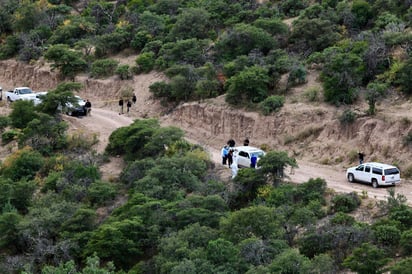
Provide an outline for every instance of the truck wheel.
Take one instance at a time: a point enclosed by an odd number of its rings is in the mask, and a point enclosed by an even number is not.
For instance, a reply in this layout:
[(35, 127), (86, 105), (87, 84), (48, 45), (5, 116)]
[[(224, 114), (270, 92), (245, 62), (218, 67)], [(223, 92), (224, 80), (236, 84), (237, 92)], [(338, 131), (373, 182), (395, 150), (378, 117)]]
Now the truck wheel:
[(7, 101), (11, 103), (12, 102), (9, 96), (7, 97)]
[(350, 183), (353, 183), (355, 180), (354, 175), (351, 173), (349, 173), (348, 176), (348, 178), (347, 178)]
[(377, 180), (376, 179), (372, 179), (372, 184), (373, 188), (377, 188), (379, 186)]

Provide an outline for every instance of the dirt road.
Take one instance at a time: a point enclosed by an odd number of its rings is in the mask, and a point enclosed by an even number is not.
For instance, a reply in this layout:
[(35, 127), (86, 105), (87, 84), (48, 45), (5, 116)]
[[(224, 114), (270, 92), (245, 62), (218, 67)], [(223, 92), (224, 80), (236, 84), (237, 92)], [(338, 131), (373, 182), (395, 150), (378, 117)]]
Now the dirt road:
[[(301, 160), (298, 159), (299, 168), (294, 169), (292, 173), (288, 172), (290, 180), (297, 183), (302, 183), (307, 181), (311, 178), (320, 178), (325, 179), (329, 188), (333, 189), (337, 192), (351, 192), (355, 191), (359, 193), (366, 192), (368, 197), (380, 200), (386, 200), (388, 195), (388, 189), (394, 187), (384, 187), (375, 189), (368, 185), (348, 183), (345, 177), (345, 170), (339, 167), (322, 165)], [(74, 128), (81, 128), (86, 129), (91, 132), (98, 134), (100, 142), (96, 148), (97, 152), (102, 152), (107, 145), (110, 134), (117, 128), (129, 125), (133, 122), (133, 117), (127, 115), (122, 115), (110, 110), (99, 108), (93, 108), (92, 115), (88, 117), (77, 118), (69, 117), (65, 119), (70, 122)], [(102, 171), (106, 178), (117, 176), (120, 172), (123, 166), (120, 158), (112, 158), (110, 162), (102, 167)], [(396, 192), (405, 196), (408, 200), (408, 204), (412, 206), (412, 183), (404, 179), (401, 184), (395, 187)], [(210, 144), (205, 145), (204, 140), (194, 140), (188, 137), (189, 141), (195, 142), (201, 144), (209, 153), (212, 159), (218, 164), (220, 164), (220, 148), (211, 146)], [(228, 176), (231, 174), (228, 168)]]

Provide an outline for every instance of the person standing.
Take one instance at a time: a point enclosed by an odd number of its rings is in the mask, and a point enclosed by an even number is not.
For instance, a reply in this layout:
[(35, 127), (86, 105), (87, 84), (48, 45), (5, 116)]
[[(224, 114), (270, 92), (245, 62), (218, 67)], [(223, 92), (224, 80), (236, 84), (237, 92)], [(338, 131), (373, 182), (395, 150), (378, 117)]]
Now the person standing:
[(229, 149), (228, 151), (228, 146), (226, 145), (222, 148), (221, 152), (222, 162), (223, 165), (226, 165), (228, 157)]
[(232, 179), (233, 179), (237, 176), (238, 170), (238, 157), (237, 153), (238, 153), (236, 149), (233, 152), (233, 162), (231, 166), (232, 175)]
[(123, 110), (123, 103), (124, 103), (122, 98), (120, 98), (119, 102), (119, 106), (120, 110), (119, 111), (119, 115), (123, 114), (124, 113)]
[(91, 102), (87, 99), (84, 108), (85, 106), (85, 115), (88, 116), (90, 115), (91, 111)]
[(127, 102), (127, 114), (128, 112), (129, 114), (130, 108), (132, 105), (132, 104), (129, 99)]
[(233, 149), (229, 149), (228, 155), (227, 158), (229, 168), (231, 168), (231, 166), (233, 162)]
[(364, 159), (364, 155), (365, 156), (363, 152), (359, 152), (358, 154), (359, 160), (359, 164), (363, 164)]
[(257, 159), (256, 155), (254, 154), (252, 154), (251, 159), (250, 167), (253, 168), (255, 168), (256, 167)]
[(137, 100), (137, 98), (135, 94), (133, 94), (132, 99), (133, 104), (135, 104)]

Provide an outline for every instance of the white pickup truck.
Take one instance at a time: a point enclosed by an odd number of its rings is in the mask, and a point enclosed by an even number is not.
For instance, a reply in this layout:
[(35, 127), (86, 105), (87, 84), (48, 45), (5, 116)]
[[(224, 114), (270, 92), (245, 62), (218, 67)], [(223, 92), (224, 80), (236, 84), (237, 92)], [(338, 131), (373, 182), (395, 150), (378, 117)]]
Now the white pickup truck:
[(26, 87), (16, 87), (14, 90), (8, 91), (5, 92), (5, 96), (8, 102), (13, 102), (17, 100), (22, 100), (27, 99), (32, 97), (34, 93), (33, 92), (30, 88)]

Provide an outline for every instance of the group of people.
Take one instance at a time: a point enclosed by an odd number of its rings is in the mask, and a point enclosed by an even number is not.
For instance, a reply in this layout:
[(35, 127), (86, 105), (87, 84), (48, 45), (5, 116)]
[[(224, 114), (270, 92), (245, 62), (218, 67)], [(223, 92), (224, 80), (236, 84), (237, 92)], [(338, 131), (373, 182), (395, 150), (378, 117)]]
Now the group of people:
[[(127, 112), (128, 114), (132, 105), (132, 103), (133, 101), (133, 104), (135, 104), (137, 100), (137, 98), (135, 94), (133, 94), (132, 99), (131, 98), (132, 102), (130, 100), (127, 100), (126, 106), (127, 108)], [(119, 115), (125, 114), (124, 113), (124, 102), (123, 98), (120, 98), (119, 102), (118, 102), (120, 110), (119, 111)]]
[[(230, 139), (223, 147), (221, 151), (222, 163), (224, 165), (228, 165), (229, 169), (230, 167), (232, 171), (232, 179), (237, 176), (238, 168), (238, 157), (237, 153), (238, 153), (237, 149), (235, 147), (236, 142), (232, 139)], [(244, 146), (248, 146), (249, 144), (249, 140), (247, 137), (244, 141)], [(255, 160), (251, 159), (252, 164), (254, 161), (254, 167), (256, 164), (257, 159), (255, 156)]]

